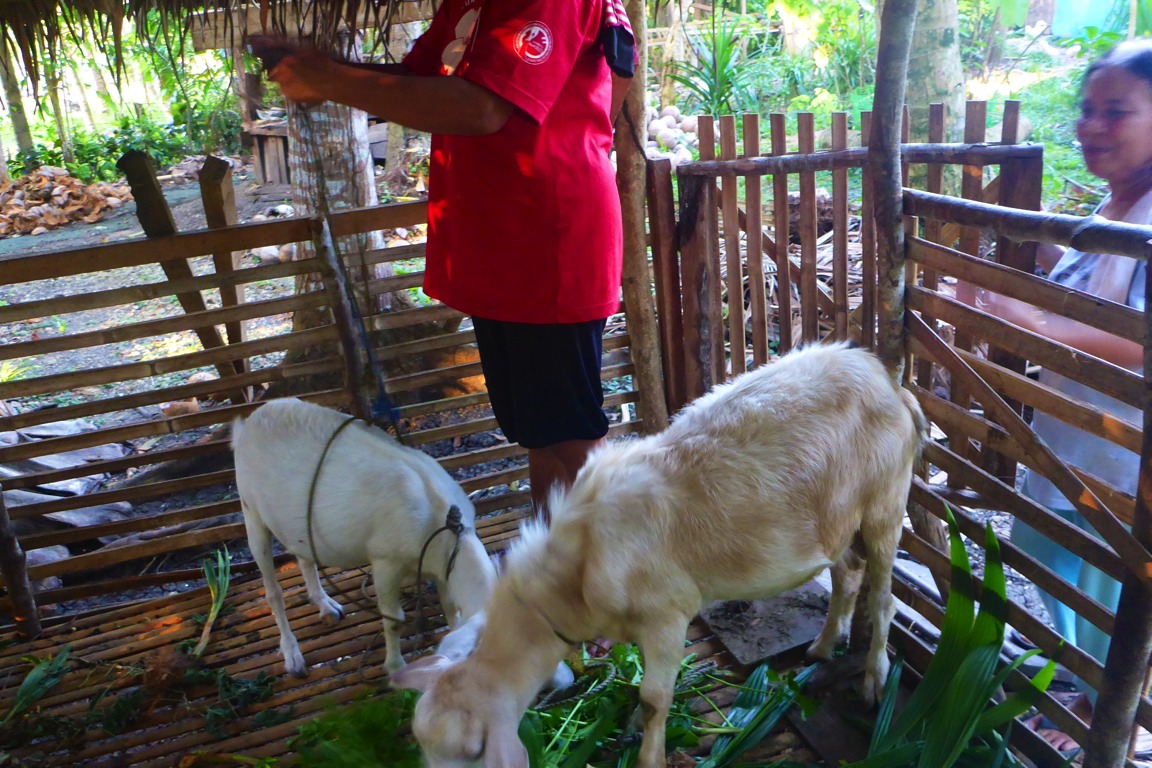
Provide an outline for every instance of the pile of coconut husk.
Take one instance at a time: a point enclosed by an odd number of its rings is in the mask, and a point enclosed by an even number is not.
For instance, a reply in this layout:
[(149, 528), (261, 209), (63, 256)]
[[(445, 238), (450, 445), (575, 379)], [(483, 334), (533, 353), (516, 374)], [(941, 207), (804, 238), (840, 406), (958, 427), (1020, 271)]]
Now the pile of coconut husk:
[(66, 169), (42, 165), (38, 170), (15, 179), (0, 184), (0, 237), (25, 234), (38, 235), (74, 221), (93, 223), (103, 218), (108, 211), (116, 208), (132, 197), (127, 184), (102, 182), (86, 185), (70, 175)]

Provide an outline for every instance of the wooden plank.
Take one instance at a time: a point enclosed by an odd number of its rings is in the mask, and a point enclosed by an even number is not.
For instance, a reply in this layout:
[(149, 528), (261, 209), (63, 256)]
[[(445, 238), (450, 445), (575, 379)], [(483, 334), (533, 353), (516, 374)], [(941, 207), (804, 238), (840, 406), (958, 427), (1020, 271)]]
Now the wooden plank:
[(1056, 285), (1047, 280), (987, 260), (979, 259), (916, 237), (909, 244), (909, 258), (973, 284), (1025, 302), (1137, 343), (1142, 343), (1143, 321), (1140, 312), (1128, 306), (1096, 297), (1084, 292)]
[(175, 460), (190, 459), (230, 450), (228, 440), (217, 440), (167, 449), (155, 449), (145, 454), (131, 454), (123, 458), (101, 462), (88, 463), (63, 469), (22, 474), (18, 477), (4, 479), (4, 490), (13, 490), (33, 488), (40, 485), (97, 474), (110, 474)]
[(223, 276), (212, 273), (183, 280), (146, 283), (86, 293), (16, 303), (0, 307), (0, 323), (10, 323), (30, 319), (112, 307), (171, 296), (179, 292), (198, 291), (216, 289), (236, 289), (245, 284), (309, 273), (317, 269), (316, 259), (303, 260), (249, 267)]
[[(740, 159), (730, 163), (713, 160), (700, 160), (681, 164), (677, 169), (678, 175), (699, 175), (715, 177), (758, 175), (826, 171), (841, 167), (863, 167), (867, 162), (868, 150), (864, 148), (854, 148), (845, 150), (820, 152), (812, 155), (797, 154)], [(1041, 145), (1021, 145), (1001, 146), (982, 143), (972, 144), (924, 144), (908, 143), (902, 146), (902, 155), (911, 163), (932, 163), (986, 165), (999, 164), (1007, 158), (1039, 157), (1044, 153)]]
[(684, 376), (684, 349), (681, 345), (684, 331), (684, 321), (681, 303), (680, 270), (676, 247), (676, 222), (670, 160), (659, 159), (647, 163), (648, 212), (654, 279), (654, 287), (662, 350), (665, 396), (669, 413), (675, 413), (688, 401)]
[(327, 298), (323, 293), (309, 293), (283, 298), (248, 303), (236, 307), (215, 309), (173, 317), (140, 322), (108, 329), (40, 339), (33, 341), (0, 346), (0, 360), (18, 358), (84, 348), (191, 330), (205, 323), (224, 323), (236, 320), (252, 319), (324, 306)]
[[(745, 315), (744, 304), (743, 274), (738, 211), (738, 177), (722, 179), (720, 201), (726, 264), (726, 284), (728, 300), (728, 329), (730, 371), (733, 376), (746, 371), (746, 344), (744, 326)], [(719, 118), (721, 160), (734, 160), (737, 155), (736, 123), (734, 115), (724, 115)]]
[[(768, 330), (768, 310), (765, 273), (763, 261), (765, 241), (762, 218), (762, 180), (758, 177), (745, 179), (745, 204), (747, 216), (744, 226), (746, 234), (746, 254), (752, 329), (753, 366), (760, 366), (769, 360)], [(761, 154), (760, 122), (758, 113), (748, 113), (743, 116), (744, 154), (748, 157), (757, 157)]]
[[(929, 142), (938, 143), (945, 139), (946, 104), (938, 103), (929, 106)], [(943, 190), (944, 165), (931, 162), (926, 169), (926, 190), (939, 195)], [(932, 390), (933, 367), (930, 361), (921, 360), (916, 363), (916, 380), (919, 386)], [(934, 242), (940, 242), (941, 232), (944, 223), (936, 219), (929, 219), (924, 223), (925, 239)], [(935, 269), (924, 268), (921, 272), (922, 286), (935, 291), (938, 285), (938, 275)], [(938, 324), (934, 318), (924, 316), (925, 323), (938, 332)], [(912, 239), (906, 237), (906, 242), (910, 243)]]
[[(238, 224), (238, 214), (232, 178), (231, 163), (210, 155), (205, 158), (199, 174), (199, 183), (208, 228), (218, 229)], [(241, 269), (242, 251), (212, 253), (215, 272), (223, 276)], [(244, 289), (238, 285), (220, 288), (221, 305), (225, 307), (235, 306), (246, 301)], [(243, 321), (234, 321), (225, 325), (228, 344), (235, 344), (248, 340), (246, 325)], [(251, 370), (247, 359), (236, 362), (237, 373)], [(245, 393), (246, 399), (251, 399), (251, 390)]]
[[(814, 172), (801, 172), (799, 176), (799, 232), (801, 251), (800, 290), (801, 304), (801, 341), (810, 343), (820, 339), (817, 299), (817, 244), (816, 180)], [(801, 155), (812, 155), (815, 151), (814, 114), (800, 111), (797, 115), (798, 127), (798, 150)]]
[[(148, 238), (173, 236), (176, 232), (175, 221), (164, 197), (155, 173), (151, 158), (146, 153), (131, 149), (117, 161), (117, 166), (127, 177), (136, 205), (136, 214)], [(189, 279), (194, 275), (186, 259), (171, 258), (159, 262), (169, 280)], [(202, 325), (192, 329), (203, 347), (207, 349), (224, 346), (224, 340), (215, 325)], [(195, 315), (207, 311), (202, 295), (198, 292), (176, 294), (180, 304), (186, 314)], [(234, 367), (220, 363), (216, 368), (223, 378), (235, 373)]]
[[(833, 298), (835, 306), (833, 337), (838, 340), (848, 340), (848, 206), (848, 168), (832, 170), (833, 244)], [(837, 150), (847, 148), (848, 126), (848, 114), (843, 112), (837, 112), (832, 114), (832, 149)]]
[[(703, 214), (707, 219), (707, 235), (704, 266), (706, 273), (705, 291), (701, 297), (704, 314), (702, 319), (706, 326), (706, 340), (701, 352), (708, 356), (702, 362), (707, 377), (704, 383), (706, 391), (726, 378), (723, 309), (721, 301), (721, 281), (719, 257), (719, 231), (718, 212), (715, 197), (711, 192), (715, 185), (709, 184), (709, 193), (705, 196), (708, 204), (703, 207)], [(702, 159), (711, 160), (715, 158), (716, 146), (715, 123), (710, 116), (701, 116), (698, 120), (699, 155)]]
[[(860, 307), (861, 329), (861, 345), (874, 350), (876, 344), (877, 252), (873, 181), (870, 169), (866, 164), (862, 172), (861, 205), (861, 251), (862, 295)], [(871, 112), (861, 112), (861, 134), (863, 146), (868, 147), (871, 135)]]
[[(790, 223), (789, 219), (788, 178), (786, 174), (778, 173), (773, 176), (773, 227), (776, 246), (778, 320), (780, 337), (779, 350), (782, 355), (791, 350), (795, 344), (793, 333), (792, 284), (788, 256)], [(784, 156), (787, 152), (786, 114), (772, 113), (769, 118), (771, 149), (772, 156)]]
[(1044, 442), (1038, 439), (1025, 422), (942, 341), (913, 314), (907, 313), (906, 317), (909, 333), (928, 348), (951, 373), (954, 379), (961, 379), (965, 387), (970, 387), (984, 407), (988, 416), (1001, 422), (1013, 438), (1028, 452), (1032, 466), (1039, 468), (1066, 498), (1070, 500), (1102, 537), (1119, 554), (1137, 569), (1131, 575), (1146, 584), (1152, 582), (1152, 573), (1140, 570), (1142, 564), (1152, 559), (1143, 546), (1118, 520), (1115, 516)]
[(12, 284), (62, 277), (154, 263), (158, 251), (169, 255), (171, 259), (202, 256), (218, 250), (245, 249), (311, 239), (312, 219), (297, 217), (276, 221), (242, 224), (227, 230), (202, 230), (147, 240), (131, 240), (82, 248), (47, 252), (26, 257), (2, 259), (5, 283)]
[(908, 294), (909, 307), (921, 311), (927, 311), (956, 326), (963, 324), (978, 338), (995, 337), (1000, 346), (1041, 365), (1135, 407), (1140, 408), (1141, 379), (1139, 375), (1051, 340), (1044, 336), (1021, 329), (995, 317), (971, 308), (966, 305), (911, 285)]
[(709, 328), (705, 315), (708, 268), (707, 264), (710, 217), (707, 210), (712, 206), (711, 184), (702, 178), (678, 176), (680, 213), (678, 218), (680, 239), (683, 336), (680, 341), (683, 350), (685, 395), (688, 402), (706, 392), (711, 353), (703, 347), (709, 339)]

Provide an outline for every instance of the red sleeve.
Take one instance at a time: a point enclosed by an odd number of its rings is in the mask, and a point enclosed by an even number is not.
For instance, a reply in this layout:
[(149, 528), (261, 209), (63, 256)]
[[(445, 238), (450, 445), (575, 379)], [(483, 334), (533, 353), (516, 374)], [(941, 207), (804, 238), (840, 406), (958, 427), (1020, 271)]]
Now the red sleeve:
[(411, 49), (403, 59), (403, 63), (413, 74), (423, 76), (431, 76), (439, 74), (443, 49), (448, 41), (445, 37), (447, 30), (446, 3), (442, 3), (434, 15), (429, 27), (414, 43)]
[(475, 39), (460, 73), (464, 78), (490, 90), (522, 110), (539, 123), (543, 121), (571, 74), (578, 57), (595, 44), (600, 22), (600, 3), (587, 0), (504, 0), (487, 4), (481, 14)]

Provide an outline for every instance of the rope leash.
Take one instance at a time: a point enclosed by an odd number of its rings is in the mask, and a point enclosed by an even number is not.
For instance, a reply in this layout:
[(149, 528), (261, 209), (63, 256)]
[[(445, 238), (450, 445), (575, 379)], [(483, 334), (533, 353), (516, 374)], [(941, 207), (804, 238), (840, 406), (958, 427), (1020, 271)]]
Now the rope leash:
[[(345, 591), (336, 584), (329, 574), (320, 570), (320, 563), (316, 547), (314, 523), (316, 495), (320, 476), (328, 454), (335, 441), (346, 428), (355, 422), (364, 420), (354, 417), (347, 417), (337, 428), (327, 440), (319, 458), (310, 483), (306, 513), (306, 525), (311, 558), (318, 571), (331, 592), (349, 598), (350, 602), (361, 607), (372, 606), (368, 601)], [(417, 616), (417, 634), (422, 633), (424, 588), (424, 560), (429, 547), (438, 534), (448, 531), (455, 534), (456, 538), (445, 569), (445, 582), (451, 577), (460, 545), (460, 538), (467, 530), (462, 521), (462, 513), (458, 506), (452, 505), (447, 512), (445, 524), (434, 531), (423, 544), (418, 558), (415, 611)], [(380, 612), (383, 618), (397, 624), (403, 624), (403, 619)], [(361, 582), (361, 592), (366, 595), (366, 577)]]

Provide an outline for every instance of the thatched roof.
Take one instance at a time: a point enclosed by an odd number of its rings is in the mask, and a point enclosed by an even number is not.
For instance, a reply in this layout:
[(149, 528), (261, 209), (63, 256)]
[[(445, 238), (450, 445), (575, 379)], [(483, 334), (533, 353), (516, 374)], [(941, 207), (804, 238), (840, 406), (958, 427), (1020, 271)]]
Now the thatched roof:
[(62, 39), (70, 37), (91, 39), (109, 54), (110, 61), (118, 62), (124, 21), (140, 23), (152, 12), (156, 12), (163, 23), (177, 28), (187, 25), (193, 28), (210, 26), (229, 40), (232, 48), (242, 46), (245, 34), (262, 31), (277, 32), (314, 39), (320, 47), (335, 49), (338, 31), (349, 27), (382, 30), (385, 38), (392, 19), (409, 20), (426, 17), (435, 0), (233, 0), (69, 0), (0, 0), (0, 39), (18, 53), (29, 73), (38, 72), (39, 63), (55, 57)]

